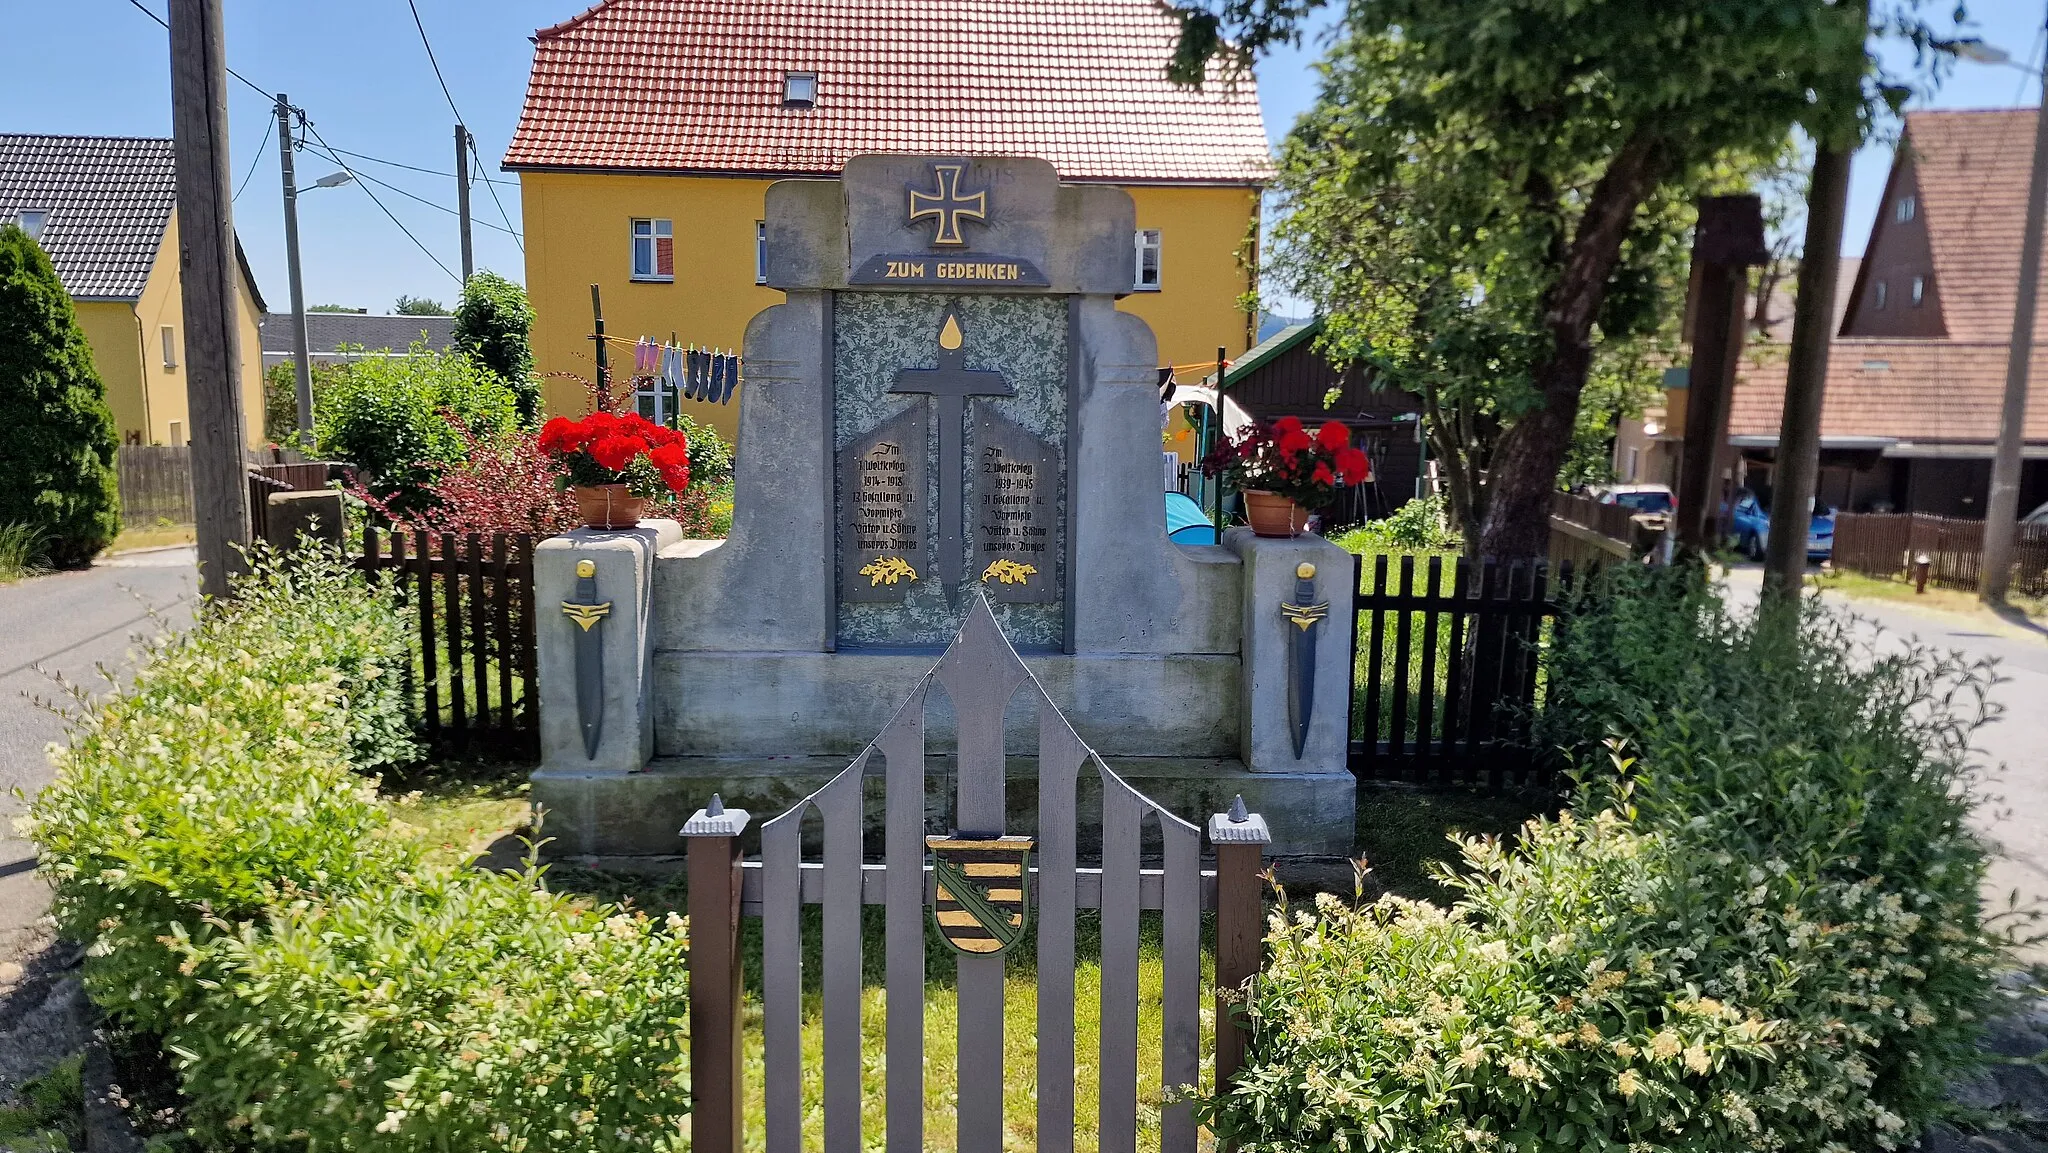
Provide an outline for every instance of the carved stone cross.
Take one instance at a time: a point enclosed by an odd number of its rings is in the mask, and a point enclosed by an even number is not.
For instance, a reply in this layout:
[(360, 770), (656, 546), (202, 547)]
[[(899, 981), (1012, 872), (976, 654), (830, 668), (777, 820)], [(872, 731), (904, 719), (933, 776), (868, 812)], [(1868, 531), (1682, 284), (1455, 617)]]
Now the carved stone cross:
[(938, 417), (939, 504), (938, 509), (937, 570), (949, 604), (954, 604), (964, 572), (965, 544), (963, 505), (968, 463), (964, 455), (963, 428), (969, 397), (1010, 397), (1016, 392), (998, 372), (965, 369), (962, 333), (954, 311), (947, 309), (939, 336), (938, 368), (902, 370), (890, 393), (927, 396)]

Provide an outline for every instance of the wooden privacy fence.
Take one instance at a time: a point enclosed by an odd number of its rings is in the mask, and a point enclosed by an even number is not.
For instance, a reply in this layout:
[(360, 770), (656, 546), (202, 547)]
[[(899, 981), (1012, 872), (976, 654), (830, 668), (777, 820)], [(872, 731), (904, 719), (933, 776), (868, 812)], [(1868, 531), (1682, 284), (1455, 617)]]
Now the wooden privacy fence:
[[(1005, 954), (1036, 924), (1036, 1135), (1040, 1153), (1072, 1153), (1078, 1064), (1075, 1017), (1076, 910), (1101, 910), (1100, 1049), (1086, 1061), (1096, 1067), (1101, 1153), (1135, 1153), (1138, 1129), (1139, 922), (1141, 910), (1159, 910), (1163, 925), (1160, 1066), (1165, 1087), (1199, 1084), (1202, 911), (1217, 912), (1217, 990), (1235, 989), (1257, 971), (1262, 927), (1260, 867), (1266, 824), (1239, 804), (1208, 822), (1218, 869), (1201, 870), (1203, 833), (1134, 790), (1089, 749), (1003, 638), (985, 599), (978, 598), (957, 638), (876, 738), (835, 779), (762, 827), (760, 862), (742, 861), (737, 843), (749, 815), (722, 809), (716, 797), (688, 821), (692, 1136), (696, 1153), (737, 1153), (742, 1148), (739, 925), (742, 914), (762, 919), (765, 1150), (800, 1153), (804, 1143), (802, 904), (822, 904), (823, 1153), (924, 1153), (926, 921), (929, 916), (957, 957), (957, 1148), (963, 1153), (999, 1153), (1004, 1148)], [(884, 1135), (862, 1133), (862, 904), (884, 906)], [(1038, 715), (1036, 838), (1006, 828), (1004, 714), (1020, 691)], [(925, 707), (937, 684), (957, 718), (958, 761), (950, 836), (929, 836), (926, 802)], [(1078, 784), (1090, 771), (1101, 783), (1101, 867), (1079, 866)], [(864, 776), (877, 756), (884, 761), (884, 860), (863, 863)], [(1160, 1153), (1195, 1153), (1198, 1132), (1187, 1102), (1169, 1096), (1159, 1118)], [(1217, 1084), (1226, 1084), (1241, 1063), (1243, 1032), (1221, 994), (1215, 1012)], [(804, 861), (802, 824), (813, 817), (823, 824), (822, 861)], [(1157, 827), (1164, 868), (1140, 867), (1146, 825)]]
[(537, 658), (531, 534), (439, 534), (365, 528), (356, 567), (372, 575), (390, 573), (394, 595), (415, 620), (412, 674), (407, 690), (423, 724), (423, 735), (436, 749), (527, 759), (538, 757)]
[[(160, 523), (191, 524), (196, 519), (192, 491), (190, 446), (122, 445), (116, 452), (116, 468), (123, 524), (132, 528)], [(326, 487), (329, 467), (326, 462), (280, 462), (270, 453), (246, 452), (245, 456), (250, 472), (281, 482), (284, 490), (311, 491)], [(261, 503), (252, 484), (252, 517)], [(253, 534), (259, 538), (263, 535), (259, 521)], [(279, 491), (275, 486), (261, 491)]]
[(1617, 504), (1606, 504), (1591, 498), (1571, 493), (1552, 493), (1549, 558), (1553, 564), (1571, 563), (1580, 567), (1629, 560), (1638, 554), (1638, 538), (1641, 534), (1631, 509)]
[(1546, 774), (1531, 740), (1532, 719), (1540, 701), (1542, 649), (1562, 621), (1563, 607), (1576, 584), (1573, 565), (1476, 564), (1463, 558), (1428, 557), (1418, 570), (1417, 557), (1378, 555), (1353, 588), (1357, 626), (1353, 684), (1350, 762), (1360, 777), (1425, 783), (1506, 785), (1539, 782)]
[[(1915, 557), (1928, 556), (1930, 582), (1940, 587), (1972, 591), (1979, 587), (1984, 521), (1915, 513), (1893, 514), (1842, 514), (1837, 515), (1832, 561), (1836, 567), (1883, 578), (1911, 578)], [(2048, 525), (2019, 526), (2013, 556), (2012, 591), (2027, 596), (2048, 596)]]

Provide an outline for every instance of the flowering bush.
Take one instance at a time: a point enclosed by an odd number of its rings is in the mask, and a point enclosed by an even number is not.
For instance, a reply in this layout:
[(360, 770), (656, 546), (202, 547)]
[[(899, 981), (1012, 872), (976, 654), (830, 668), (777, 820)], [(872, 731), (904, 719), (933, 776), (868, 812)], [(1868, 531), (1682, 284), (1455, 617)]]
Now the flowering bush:
[(540, 450), (566, 466), (559, 483), (564, 487), (626, 484), (634, 496), (649, 497), (685, 491), (690, 473), (688, 438), (683, 432), (658, 425), (634, 413), (616, 414), (600, 410), (578, 420), (562, 417), (551, 418), (542, 428), (538, 442)]
[(2002, 947), (1978, 913), (1986, 852), (1964, 823), (1974, 797), (1966, 737), (1981, 714), (1983, 671), (1920, 653), (1879, 656), (1818, 610), (1788, 630), (1731, 618), (1711, 591), (1674, 591), (1633, 572), (1572, 627), (1549, 674), (1558, 742), (1582, 751), (1616, 731), (1640, 756), (1582, 776), (1574, 806), (1554, 821), (1533, 821), (1512, 850), (1482, 839), (1462, 844), (1464, 871), (1440, 877), (1463, 895), (1452, 910), (1391, 897), (1361, 908), (1323, 896), (1314, 913), (1284, 909), (1270, 923), (1270, 963), (1247, 997), (1256, 1030), (1249, 1067), (1232, 1089), (1202, 1104), (1219, 1138), (1259, 1149), (1806, 1150), (1828, 1153), (1904, 1147), (1940, 1112), (1949, 1080), (1978, 1060), (1975, 1043)]
[(86, 945), (85, 988), (117, 1025), (161, 1037), (180, 1074), (188, 1121), (205, 1147), (388, 1151), (476, 1149), (602, 1151), (682, 1148), (677, 1122), (689, 1112), (677, 1007), (687, 1000), (683, 925), (570, 902), (541, 890), (535, 870), (503, 875), (426, 863), (355, 761), (382, 722), (357, 713), (400, 676), (405, 650), (372, 661), (386, 634), (345, 623), (390, 616), (387, 590), (373, 588), (333, 558), (310, 553), (283, 567), (260, 559), (233, 606), (208, 605), (195, 628), (157, 643), (128, 688), (86, 705), (53, 781), (32, 803), (25, 831), (38, 843), (61, 931)]
[(1367, 454), (1350, 443), (1349, 427), (1338, 421), (1327, 421), (1311, 435), (1299, 419), (1288, 415), (1275, 421), (1270, 427), (1256, 422), (1240, 430), (1236, 437), (1222, 440), (1201, 463), (1206, 476), (1222, 475), (1236, 490), (1267, 490), (1289, 498), (1310, 511), (1326, 507), (1338, 500), (1341, 489), (1371, 480), (1371, 466)]

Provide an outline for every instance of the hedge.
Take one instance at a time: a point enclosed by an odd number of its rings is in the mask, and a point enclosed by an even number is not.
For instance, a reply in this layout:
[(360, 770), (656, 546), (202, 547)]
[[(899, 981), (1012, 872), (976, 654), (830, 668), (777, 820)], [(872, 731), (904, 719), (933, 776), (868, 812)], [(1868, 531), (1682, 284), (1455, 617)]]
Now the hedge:
[(121, 1027), (158, 1036), (178, 1067), (193, 1132), (204, 1140), (300, 1150), (544, 1149), (589, 1151), (675, 1147), (688, 1106), (681, 1016), (686, 999), (681, 921), (657, 924), (614, 908), (573, 905), (543, 890), (539, 873), (492, 874), (426, 864), (360, 766), (404, 759), (406, 735), (394, 728), (395, 693), (407, 656), (388, 592), (349, 572), (338, 558), (306, 554), (287, 564), (259, 555), (232, 605), (208, 603), (192, 629), (154, 642), (129, 688), (83, 705), (69, 747), (56, 753), (57, 779), (31, 805), (27, 832), (39, 843), (61, 932), (88, 945), (83, 977), (90, 996)]
[(1285, 909), (1271, 921), (1269, 965), (1244, 997), (1256, 1031), (1248, 1067), (1234, 1088), (1199, 1105), (1223, 1139), (1250, 1149), (1853, 1150), (1901, 1148), (1943, 1113), (1948, 1084), (1978, 1061), (1976, 1045), (2003, 945), (1978, 912), (1987, 851), (1964, 823), (1976, 796), (1967, 735), (1983, 716), (1987, 670), (1919, 651), (1882, 654), (1859, 642), (1846, 623), (1816, 609), (1782, 629), (1731, 614), (1712, 593), (1674, 578), (1628, 574), (1567, 628), (1548, 666), (1549, 738), (1580, 758), (1575, 802), (1554, 820), (1533, 821), (1512, 847), (1484, 839), (1461, 843), (1462, 867), (1441, 877), (1462, 896), (1451, 909), (1391, 897), (1362, 907), (1323, 896), (1314, 909)]

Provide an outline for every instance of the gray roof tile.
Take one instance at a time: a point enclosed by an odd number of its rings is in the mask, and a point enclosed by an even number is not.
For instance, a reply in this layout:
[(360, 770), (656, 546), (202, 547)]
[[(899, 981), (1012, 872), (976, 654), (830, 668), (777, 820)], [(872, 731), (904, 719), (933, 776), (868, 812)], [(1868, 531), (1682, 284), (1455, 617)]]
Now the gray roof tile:
[(139, 299), (175, 206), (175, 179), (171, 139), (0, 134), (0, 222), (12, 222), (25, 210), (46, 210), (51, 214), (39, 238), (67, 291), (76, 299)]
[[(432, 351), (445, 352), (452, 343), (454, 317), (311, 312), (307, 314), (310, 353), (331, 353), (346, 345), (359, 346), (367, 351), (406, 351), (413, 343), (423, 339)], [(267, 353), (290, 352), (293, 346), (290, 313), (264, 313), (261, 326), (263, 350)]]

